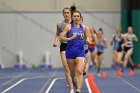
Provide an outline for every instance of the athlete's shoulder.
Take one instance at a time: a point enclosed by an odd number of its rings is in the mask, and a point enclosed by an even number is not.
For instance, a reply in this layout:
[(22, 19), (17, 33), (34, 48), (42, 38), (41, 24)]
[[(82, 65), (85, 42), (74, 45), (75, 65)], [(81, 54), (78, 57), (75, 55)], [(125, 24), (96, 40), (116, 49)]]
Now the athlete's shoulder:
[(97, 34), (95, 29), (92, 25), (92, 27), (88, 27), (91, 33), (94, 32), (96, 34)]
[(82, 24), (80, 24), (84, 27), (86, 27), (86, 25)]
[(81, 24), (84, 30), (90, 30), (88, 26)]
[(126, 35), (122, 33), (121, 32), (120, 36), (123, 37)]
[(97, 34), (93, 33), (93, 37), (96, 38), (97, 38)]
[(71, 27), (72, 24), (69, 24), (65, 26), (68, 28)]
[(58, 21), (57, 24), (62, 24), (62, 21)]
[(58, 21), (57, 24), (57, 25), (60, 29), (62, 22), (63, 21)]
[(89, 27), (83, 24), (81, 24), (83, 28), (89, 29), (87, 28)]
[(129, 34), (125, 33), (122, 35), (126, 37), (126, 36)]
[(65, 30), (66, 28), (69, 32), (71, 28), (71, 24), (67, 24), (69, 25), (66, 25)]
[(113, 34), (112, 37), (113, 38), (117, 35), (115, 34)]

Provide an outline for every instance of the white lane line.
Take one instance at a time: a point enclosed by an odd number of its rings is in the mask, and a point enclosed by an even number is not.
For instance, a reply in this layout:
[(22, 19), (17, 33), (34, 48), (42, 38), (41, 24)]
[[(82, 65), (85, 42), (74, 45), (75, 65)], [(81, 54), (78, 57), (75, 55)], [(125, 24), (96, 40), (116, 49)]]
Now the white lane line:
[(44, 85), (41, 89), (39, 93), (43, 93), (43, 91), (45, 88), (49, 83), (52, 79), (51, 77)]
[(124, 82), (133, 88), (140, 93), (140, 89), (139, 89), (132, 84), (126, 80), (122, 78), (121, 78)]
[(25, 80), (27, 79), (24, 78), (22, 79), (13, 85), (2, 92), (0, 93), (5, 93), (9, 91), (9, 90), (13, 88)]
[(49, 93), (50, 90), (56, 81), (56, 80), (60, 79), (64, 79), (64, 77), (59, 77), (61, 78), (54, 78), (51, 83), (49, 87), (48, 88), (45, 93)]
[[(51, 83), (49, 87), (48, 88), (45, 93), (49, 93), (50, 90), (54, 84), (58, 79), (64, 79), (64, 77), (59, 77), (61, 78), (54, 78)], [(89, 93), (92, 93), (90, 86), (89, 85), (87, 77), (85, 80)]]
[(89, 93), (92, 93), (91, 89), (88, 82), (88, 78), (85, 79), (85, 80)]
[(49, 93), (50, 90), (56, 81), (58, 79), (57, 78), (53, 79), (53, 80), (48, 88), (45, 93)]
[(22, 76), (23, 76), (23, 74), (27, 73), (25, 72), (24, 72), (20, 74), (7, 81), (0, 85), (0, 88), (4, 86), (9, 84), (11, 82)]

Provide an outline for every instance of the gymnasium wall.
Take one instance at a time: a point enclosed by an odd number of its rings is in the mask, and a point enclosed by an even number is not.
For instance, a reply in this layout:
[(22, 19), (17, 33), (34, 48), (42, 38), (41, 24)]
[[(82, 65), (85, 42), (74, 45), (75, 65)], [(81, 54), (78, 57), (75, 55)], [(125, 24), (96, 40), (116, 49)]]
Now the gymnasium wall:
[[(25, 11), (20, 11), (24, 8), (21, 6), (17, 7), (18, 5), (19, 4), (13, 5), (15, 4), (11, 1), (18, 3), (19, 0), (12, 0), (8, 3), (14, 6), (12, 7), (6, 7), (4, 11), (3, 8), (0, 13), (0, 63), (7, 67), (13, 67), (15, 63), (16, 65), (17, 59), (17, 54), (23, 51), (23, 55), (24, 63), (30, 66), (33, 64), (40, 64), (44, 62), (44, 54), (47, 52), (51, 53), (50, 54), (50, 61), (53, 67), (62, 67), (59, 54), (59, 48), (54, 48), (52, 47), (56, 30), (56, 23), (59, 21), (63, 19), (62, 13), (58, 8), (57, 12), (55, 9), (51, 8), (53, 10), (45, 11), (44, 7), (40, 12), (40, 10), (35, 11), (35, 8), (32, 9), (28, 11), (25, 7)], [(79, 10), (81, 10), (82, 14), (84, 18), (84, 24), (85, 24), (90, 27), (94, 25), (95, 29), (100, 29), (98, 28), (102, 27), (104, 31), (104, 35), (106, 38), (108, 43), (108, 47), (105, 51), (105, 57), (103, 62), (103, 66), (108, 68), (111, 66), (113, 57), (112, 54), (112, 48), (109, 44), (111, 38), (113, 33), (115, 32), (114, 29), (115, 26), (120, 25), (120, 11), (118, 7), (116, 10), (109, 10), (109, 8), (103, 9), (102, 12), (100, 8), (96, 9), (99, 11), (85, 9), (82, 7), (78, 6)], [(60, 2), (59, 1), (60, 4), (56, 6), (60, 8), (62, 7)], [(40, 3), (44, 1), (45, 3), (45, 0), (40, 0), (41, 1)], [(20, 2), (28, 2), (25, 0), (23, 1)], [(32, 0), (28, 0), (29, 2), (34, 1)], [(101, 0), (95, 0), (97, 2)], [(52, 2), (56, 2), (54, 1), (52, 0)], [(104, 1), (108, 1), (110, 0), (106, 0)], [(73, 1), (75, 0), (70, 0)], [(112, 2), (111, 0), (110, 3)]]
[(4, 7), (7, 6), (9, 6), (15, 9), (22, 11), (47, 11), (52, 10), (56, 9), (54, 10), (58, 10), (62, 9), (61, 10), (65, 7), (71, 6), (73, 4), (77, 4), (75, 5), (80, 6), (85, 9), (94, 10), (108, 10), (106, 11), (112, 10), (116, 10), (116, 11), (120, 10), (120, 0), (0, 0), (0, 8), (3, 10), (8, 10)]

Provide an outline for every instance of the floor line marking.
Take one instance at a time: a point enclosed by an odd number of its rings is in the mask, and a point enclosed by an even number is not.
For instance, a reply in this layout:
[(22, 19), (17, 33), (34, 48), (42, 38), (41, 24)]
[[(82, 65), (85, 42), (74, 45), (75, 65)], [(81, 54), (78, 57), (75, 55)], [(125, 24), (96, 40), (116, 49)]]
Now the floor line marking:
[[(51, 77), (45, 84), (42, 88), (39, 93), (43, 93), (43, 91), (45, 88), (49, 83), (52, 79)], [(58, 79), (62, 79), (66, 77), (60, 77), (62, 78), (58, 78)]]
[(0, 88), (6, 85), (20, 77), (24, 75), (23, 74), (27, 73), (26, 72), (22, 72), (24, 73), (21, 73), (17, 75), (11, 79), (7, 81), (0, 85)]
[(42, 93), (44, 89), (49, 83), (52, 79), (51, 77), (44, 85), (41, 89), (39, 93)]
[(123, 78), (121, 78), (124, 82), (136, 90), (140, 93), (140, 89), (139, 89), (129, 82)]
[(11, 86), (2, 92), (0, 93), (5, 93), (9, 91), (9, 90), (13, 88), (25, 80), (27, 79), (25, 78), (22, 79), (14, 84), (14, 85)]
[(91, 89), (88, 82), (88, 78), (85, 79), (85, 80), (89, 93), (92, 93)]
[(58, 79), (56, 78), (54, 79), (53, 79), (50, 85), (46, 91), (45, 93), (49, 93), (50, 90), (56, 81)]
[(50, 90), (56, 81), (56, 80), (60, 79), (64, 79), (64, 77), (59, 77), (61, 78), (54, 78), (51, 83), (49, 87), (48, 88), (45, 93), (49, 93)]

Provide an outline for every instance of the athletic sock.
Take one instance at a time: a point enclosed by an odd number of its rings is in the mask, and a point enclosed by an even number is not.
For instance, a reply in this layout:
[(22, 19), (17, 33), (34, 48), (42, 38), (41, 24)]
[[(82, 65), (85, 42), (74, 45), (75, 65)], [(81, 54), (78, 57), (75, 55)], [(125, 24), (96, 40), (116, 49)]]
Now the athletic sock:
[(70, 93), (74, 93), (74, 89), (71, 89)]

